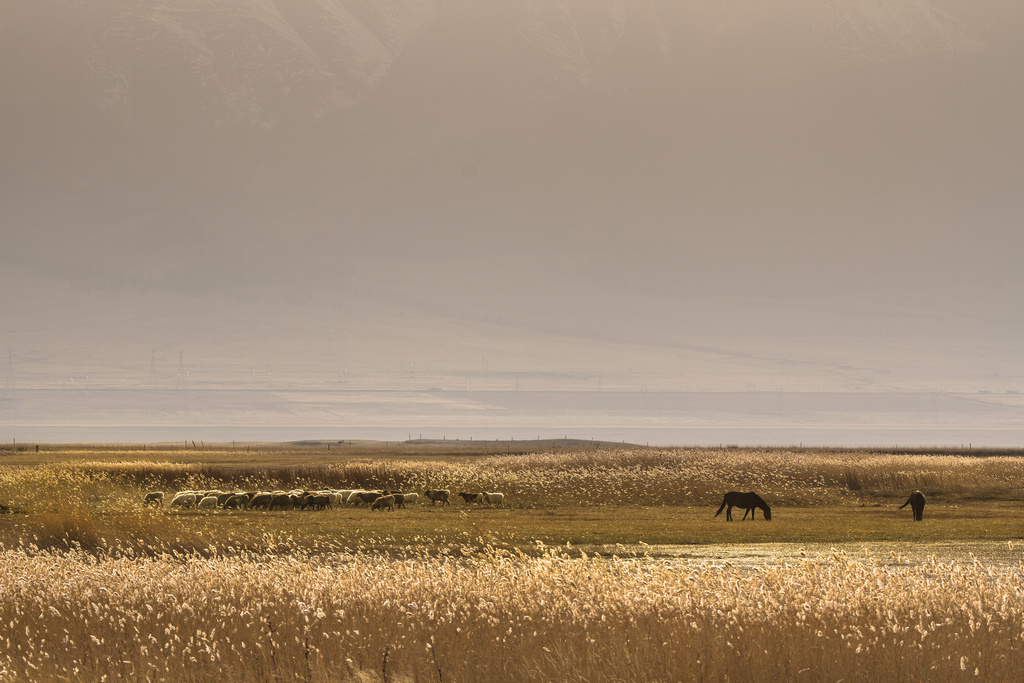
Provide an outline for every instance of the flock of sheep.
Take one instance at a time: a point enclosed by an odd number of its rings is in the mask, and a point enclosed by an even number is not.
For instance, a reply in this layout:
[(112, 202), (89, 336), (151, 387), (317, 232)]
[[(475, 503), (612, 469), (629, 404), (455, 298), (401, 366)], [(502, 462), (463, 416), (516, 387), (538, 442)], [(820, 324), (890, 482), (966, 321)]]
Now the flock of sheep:
[[(420, 495), (416, 493), (405, 493), (383, 489), (377, 490), (337, 490), (333, 489), (309, 490), (296, 489), (289, 491), (244, 491), (226, 492), (218, 490), (196, 490), (180, 491), (174, 494), (170, 503), (171, 508), (206, 510), (221, 509), (304, 510), (322, 510), (345, 506), (369, 506), (371, 510), (392, 511), (397, 507), (402, 508), (418, 502)], [(503, 506), (504, 493), (475, 493), (459, 492), (459, 496), (468, 504)], [(432, 504), (450, 505), (450, 492), (445, 489), (427, 489), (423, 495)], [(144, 505), (164, 506), (164, 492), (156, 491), (145, 494)]]

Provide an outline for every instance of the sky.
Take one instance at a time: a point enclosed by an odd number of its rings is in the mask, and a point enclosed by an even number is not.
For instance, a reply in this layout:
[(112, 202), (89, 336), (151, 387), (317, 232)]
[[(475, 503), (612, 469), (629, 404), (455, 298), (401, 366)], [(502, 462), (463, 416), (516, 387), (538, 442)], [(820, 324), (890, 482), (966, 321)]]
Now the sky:
[(623, 1), (244, 0), (156, 5), (125, 0), (12, 0), (0, 6), (0, 343), (0, 438), (26, 441), (331, 438), (570, 436), (661, 443), (960, 444), (1020, 445), (1024, 437), (1024, 203), (1024, 6), (1010, 0), (778, 0), (762, 3)]

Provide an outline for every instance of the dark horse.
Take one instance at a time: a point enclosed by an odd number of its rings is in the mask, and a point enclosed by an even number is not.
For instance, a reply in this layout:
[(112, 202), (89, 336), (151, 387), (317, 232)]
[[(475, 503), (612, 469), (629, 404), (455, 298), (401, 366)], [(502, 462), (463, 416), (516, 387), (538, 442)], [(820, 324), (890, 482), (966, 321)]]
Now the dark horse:
[(755, 518), (757, 507), (763, 511), (765, 520), (771, 520), (771, 511), (769, 505), (759, 496), (753, 492), (745, 493), (732, 491), (725, 494), (721, 505), (715, 515), (717, 517), (726, 508), (726, 521), (732, 521), (731, 511), (733, 507), (740, 507), (745, 509), (744, 521), (749, 513), (752, 520)]
[(923, 517), (923, 511), (925, 504), (925, 498), (919, 490), (915, 490), (908, 498), (906, 502), (897, 509), (902, 509), (909, 504), (912, 508), (913, 516), (915, 521), (922, 521)]

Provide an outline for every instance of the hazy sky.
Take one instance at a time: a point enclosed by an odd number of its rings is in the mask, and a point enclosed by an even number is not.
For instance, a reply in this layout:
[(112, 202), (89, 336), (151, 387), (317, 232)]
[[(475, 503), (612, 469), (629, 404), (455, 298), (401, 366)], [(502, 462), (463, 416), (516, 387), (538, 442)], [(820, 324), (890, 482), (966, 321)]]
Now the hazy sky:
[[(122, 409), (116, 391), (194, 386), (222, 389), (486, 389), (667, 391), (996, 392), (1015, 435), (1024, 429), (1017, 393), (1024, 390), (1024, 5), (1013, 0), (775, 0), (770, 2), (668, 1), (196, 0), (157, 4), (115, 0), (6, 0), (0, 8), (0, 324), (5, 438), (14, 425), (193, 423), (195, 412), (168, 418), (162, 403)], [(356, 424), (341, 407), (322, 413), (268, 393), (264, 412), (282, 424)], [(34, 389), (67, 392), (75, 381), (95, 391), (88, 403), (107, 407), (52, 414)], [(251, 404), (237, 410), (213, 402), (201, 419), (227, 427), (253, 422)], [(364, 418), (383, 430), (416, 421), (404, 414)], [(445, 408), (430, 409), (430, 425), (445, 422)], [(451, 422), (468, 419), (462, 405), (452, 408)]]

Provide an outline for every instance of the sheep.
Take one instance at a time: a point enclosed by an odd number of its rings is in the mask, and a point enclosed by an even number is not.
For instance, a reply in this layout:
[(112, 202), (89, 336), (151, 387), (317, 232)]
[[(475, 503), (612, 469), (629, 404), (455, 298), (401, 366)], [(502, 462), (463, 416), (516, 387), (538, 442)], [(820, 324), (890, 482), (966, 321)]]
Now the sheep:
[(183, 492), (175, 495), (171, 503), (170, 507), (180, 507), (187, 510), (196, 504), (196, 494)]
[(339, 503), (343, 505), (348, 502), (349, 497), (353, 492), (353, 490), (339, 490), (335, 491), (339, 498)]
[(360, 504), (369, 504), (374, 502), (385, 493), (383, 491), (362, 491), (356, 493), (357, 501)]
[(269, 504), (268, 509), (273, 510), (277, 509), (288, 510), (294, 508), (294, 502), (292, 496), (286, 493), (282, 493), (273, 496)]
[(243, 509), (247, 507), (249, 499), (248, 494), (241, 493), (243, 494), (234, 494), (224, 502), (223, 507), (225, 509)]
[(199, 502), (197, 508), (201, 510), (208, 509), (214, 509), (217, 507), (218, 499), (218, 495), (209, 495), (203, 497)]
[(499, 506), (503, 507), (503, 503), (504, 493), (492, 493), (484, 492), (479, 494), (477, 502), (490, 504), (495, 506)]
[(273, 493), (265, 492), (259, 492), (252, 496), (249, 501), (249, 509), (268, 509), (274, 497)]
[(404, 504), (414, 504), (418, 501), (419, 493), (406, 493), (402, 495), (404, 495), (403, 506), (404, 508)]
[(449, 495), (449, 490), (433, 490), (429, 489), (424, 492), (425, 497), (431, 500), (432, 506), (441, 501), (442, 506), (446, 505), (450, 506)]
[(371, 505), (371, 511), (374, 510), (379, 509), (383, 511), (385, 507), (390, 511), (394, 512), (395, 499), (395, 495), (379, 496)]
[(458, 495), (463, 499), (466, 504), (475, 503), (481, 503), (481, 494), (477, 493), (459, 492)]
[(310, 508), (318, 510), (331, 509), (330, 495), (325, 494), (309, 494), (301, 499), (300, 507), (304, 510)]
[(146, 494), (143, 505), (145, 506), (152, 505), (162, 507), (163, 503), (164, 493), (160, 490), (155, 492), (150, 492)]
[(399, 493), (392, 493), (395, 499), (395, 503), (396, 507), (400, 508), (404, 508), (405, 498), (405, 494)]

